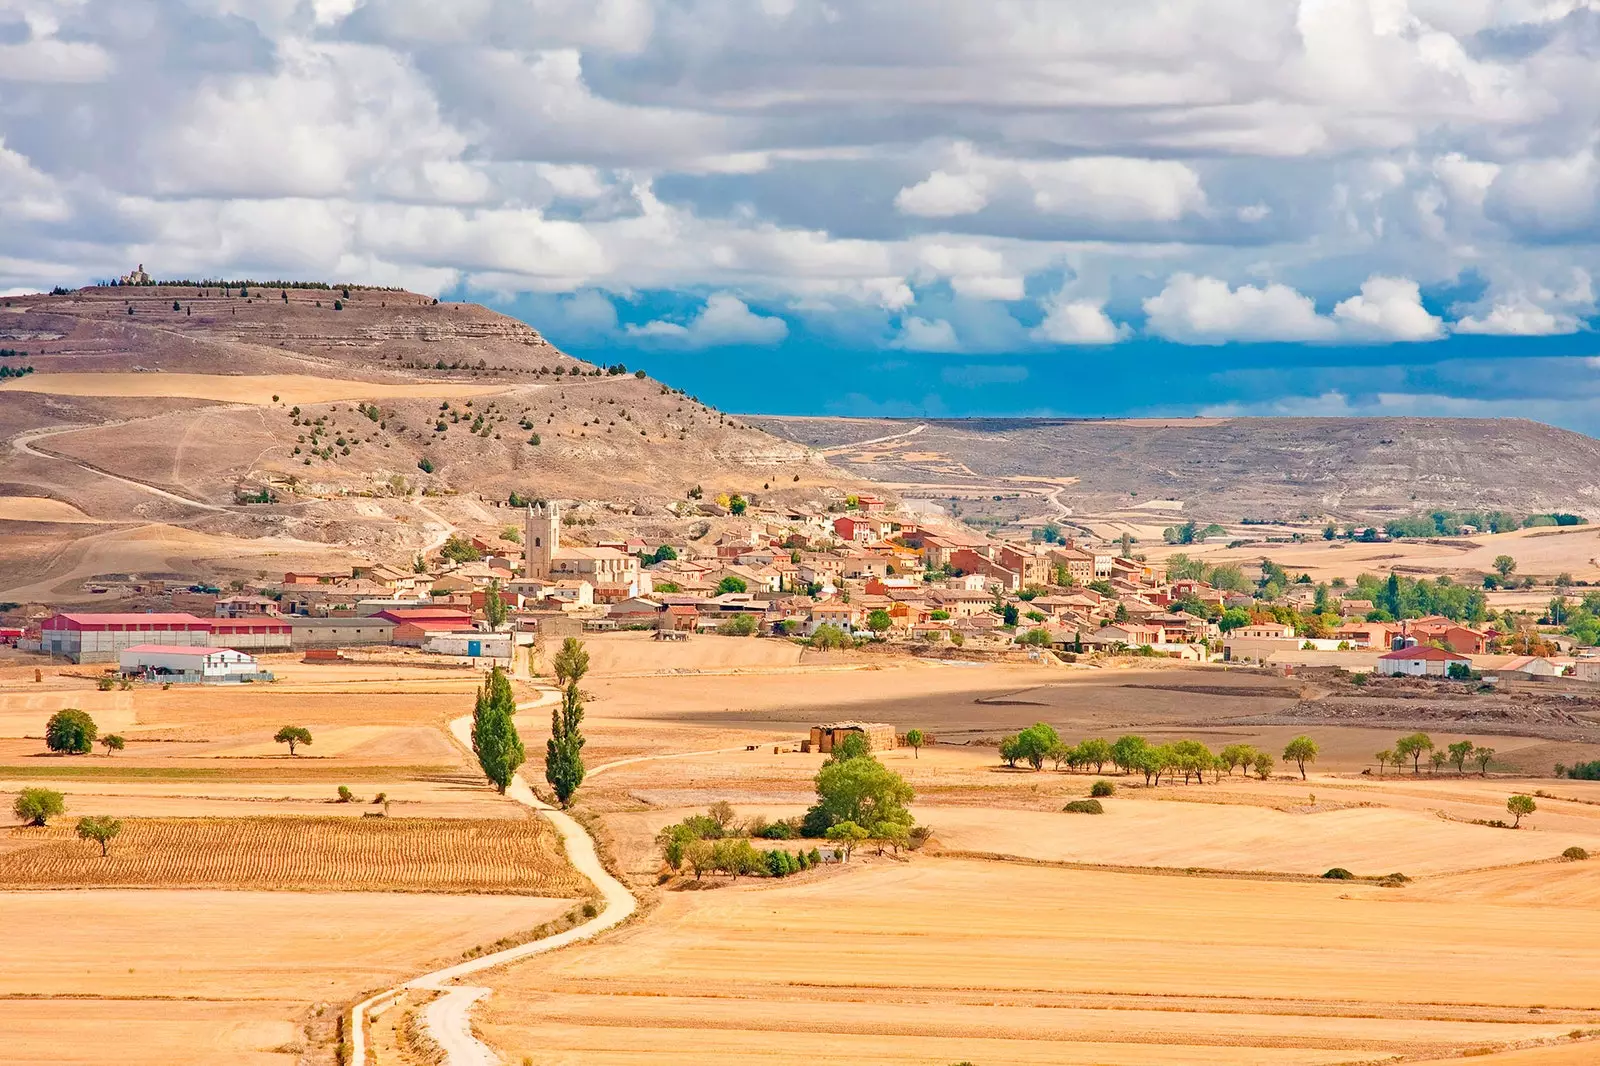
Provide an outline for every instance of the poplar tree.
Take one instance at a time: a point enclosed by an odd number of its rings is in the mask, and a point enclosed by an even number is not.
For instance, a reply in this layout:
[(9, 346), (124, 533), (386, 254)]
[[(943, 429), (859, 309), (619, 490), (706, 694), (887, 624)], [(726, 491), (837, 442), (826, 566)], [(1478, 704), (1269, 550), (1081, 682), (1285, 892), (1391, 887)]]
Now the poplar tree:
[(562, 685), (562, 697), (559, 705), (552, 711), (551, 736), (547, 743), (546, 778), (563, 807), (568, 806), (586, 774), (581, 752), (585, 742), (580, 730), (583, 714), (583, 704), (579, 683), (589, 668), (589, 656), (580, 639), (568, 637), (553, 660), (558, 682)]
[(485, 774), (501, 793), (505, 792), (517, 770), (525, 760), (525, 749), (513, 721), (516, 710), (514, 697), (508, 677), (500, 667), (494, 667), (478, 693), (473, 716), (472, 737), (473, 750)]

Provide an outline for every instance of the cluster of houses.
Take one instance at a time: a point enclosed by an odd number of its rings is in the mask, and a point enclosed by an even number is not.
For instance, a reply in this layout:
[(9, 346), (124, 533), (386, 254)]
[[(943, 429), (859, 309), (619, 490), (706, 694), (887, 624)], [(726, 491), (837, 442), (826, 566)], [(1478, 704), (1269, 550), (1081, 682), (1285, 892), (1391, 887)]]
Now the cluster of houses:
[[(608, 630), (651, 630), (659, 639), (682, 639), (739, 621), (738, 631), (809, 637), (825, 626), (896, 642), (1006, 649), (1019, 641), (1074, 652), (1125, 650), (1180, 659), (1304, 665), (1334, 664), (1398, 674), (1448, 674), (1458, 660), (1480, 666), (1497, 634), (1436, 616), (1390, 624), (1364, 620), (1374, 605), (1354, 598), (1341, 601), (1346, 620), (1326, 636), (1307, 639), (1286, 623), (1258, 621), (1223, 632), (1193, 604), (1217, 616), (1230, 607), (1257, 608), (1253, 596), (1190, 579), (1168, 580), (1160, 567), (1119, 554), (1114, 545), (995, 540), (933, 515), (893, 512), (884, 501), (863, 497), (845, 513), (782, 510), (728, 517), (716, 536), (655, 543), (635, 537), (571, 544), (560, 503), (530, 505), (521, 514), (520, 539), (470, 537), (479, 559), (419, 572), (374, 563), (335, 573), (292, 572), (230, 591), (194, 587), (171, 590), (168, 612), (139, 614), (56, 613), (18, 631), (17, 645), (78, 662), (117, 662), (124, 673), (196, 680), (234, 680), (261, 675), (254, 653), (395, 645), (458, 659), (508, 661), (539, 639)], [(1596, 664), (1508, 661), (1493, 667), (1533, 675), (1575, 676)]]

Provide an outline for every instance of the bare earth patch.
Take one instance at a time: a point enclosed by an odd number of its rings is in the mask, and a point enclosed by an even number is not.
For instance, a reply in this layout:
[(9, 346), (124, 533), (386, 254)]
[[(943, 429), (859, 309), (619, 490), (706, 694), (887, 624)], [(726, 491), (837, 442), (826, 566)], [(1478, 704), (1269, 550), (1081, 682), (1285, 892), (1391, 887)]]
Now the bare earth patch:
[(379, 383), (295, 374), (257, 375), (216, 375), (181, 373), (67, 373), (31, 375), (0, 386), (0, 391), (43, 393), (78, 396), (154, 397), (180, 397), (269, 406), (275, 401), (290, 405), (357, 399), (377, 400), (415, 398), (472, 397), (504, 390), (504, 385), (470, 385), (451, 382)]

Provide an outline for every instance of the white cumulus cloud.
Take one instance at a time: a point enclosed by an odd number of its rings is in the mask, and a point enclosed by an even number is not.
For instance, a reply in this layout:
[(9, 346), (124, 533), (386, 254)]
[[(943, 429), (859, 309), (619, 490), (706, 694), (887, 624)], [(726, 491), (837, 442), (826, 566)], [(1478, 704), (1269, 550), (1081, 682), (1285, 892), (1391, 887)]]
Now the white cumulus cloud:
[(687, 322), (682, 324), (663, 320), (654, 320), (645, 324), (627, 326), (625, 332), (636, 339), (660, 341), (692, 348), (704, 348), (742, 345), (769, 346), (781, 343), (788, 334), (788, 325), (781, 317), (760, 315), (753, 311), (740, 298), (728, 293), (715, 293), (708, 298), (702, 310)]
[(1131, 334), (1130, 327), (1114, 322), (1105, 311), (1103, 304), (1089, 299), (1071, 299), (1059, 294), (1046, 302), (1047, 314), (1030, 335), (1036, 340), (1050, 343), (1070, 345), (1102, 345), (1114, 343)]
[(1317, 313), (1314, 301), (1288, 285), (1274, 283), (1261, 287), (1246, 284), (1233, 288), (1220, 279), (1180, 273), (1169, 279), (1162, 292), (1144, 301), (1148, 331), (1171, 340), (1195, 344), (1221, 344), (1233, 341), (1320, 341), (1332, 339), (1337, 333), (1337, 326)]

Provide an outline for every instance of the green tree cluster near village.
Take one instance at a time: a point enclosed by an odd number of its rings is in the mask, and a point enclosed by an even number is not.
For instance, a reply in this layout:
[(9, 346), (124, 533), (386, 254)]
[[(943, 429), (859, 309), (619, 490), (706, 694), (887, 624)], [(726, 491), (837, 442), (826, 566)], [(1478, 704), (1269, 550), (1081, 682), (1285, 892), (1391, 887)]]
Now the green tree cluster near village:
[(1391, 748), (1375, 753), (1381, 776), (1386, 766), (1393, 766), (1397, 772), (1410, 765), (1413, 775), (1420, 774), (1424, 756), (1428, 756), (1430, 771), (1436, 773), (1445, 766), (1454, 765), (1458, 775), (1465, 774), (1468, 762), (1475, 764), (1480, 775), (1486, 776), (1488, 767), (1495, 753), (1495, 749), (1478, 745), (1470, 740), (1462, 740), (1439, 748), (1427, 733), (1417, 732), (1399, 738)]
[(525, 748), (515, 725), (516, 704), (509, 678), (501, 668), (495, 667), (490, 671), (476, 697), (471, 730), (472, 749), (486, 776), (502, 794), (509, 786), (517, 770), (525, 760)]
[[(1218, 781), (1225, 770), (1231, 776), (1235, 769), (1256, 773), (1263, 781), (1271, 776), (1276, 762), (1272, 754), (1247, 744), (1230, 744), (1215, 753), (1199, 740), (1179, 740), (1156, 746), (1140, 735), (1124, 735), (1113, 742), (1091, 736), (1075, 745), (1064, 742), (1051, 725), (1041, 722), (1001, 739), (998, 756), (1011, 768), (1023, 763), (1039, 771), (1047, 760), (1058, 770), (1102, 772), (1109, 763), (1125, 774), (1142, 774), (1147, 785), (1158, 787), (1163, 777), (1174, 778), (1181, 774), (1184, 782), (1203, 783), (1208, 772)], [(1315, 762), (1320, 749), (1311, 737), (1299, 736), (1290, 741), (1283, 753), (1284, 760), (1295, 764), (1304, 780), (1306, 766)]]
[(829, 831), (847, 823), (863, 830), (868, 838), (898, 839), (910, 833), (915, 821), (908, 808), (914, 797), (914, 790), (899, 774), (887, 768), (871, 753), (866, 737), (861, 734), (849, 734), (838, 744), (815, 778), (817, 801), (804, 815), (801, 828), (806, 837), (828, 837)]
[(98, 735), (98, 729), (92, 718), (87, 712), (77, 709), (64, 709), (53, 714), (46, 724), (45, 735), (46, 746), (50, 751), (63, 754), (86, 754), (91, 751)]
[(586, 741), (580, 729), (584, 714), (582, 696), (579, 685), (589, 668), (589, 655), (582, 642), (576, 638), (568, 637), (553, 662), (561, 692), (560, 704), (552, 711), (551, 736), (547, 742), (546, 763), (546, 778), (562, 805), (569, 806), (586, 773), (582, 751)]

